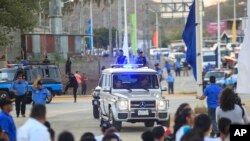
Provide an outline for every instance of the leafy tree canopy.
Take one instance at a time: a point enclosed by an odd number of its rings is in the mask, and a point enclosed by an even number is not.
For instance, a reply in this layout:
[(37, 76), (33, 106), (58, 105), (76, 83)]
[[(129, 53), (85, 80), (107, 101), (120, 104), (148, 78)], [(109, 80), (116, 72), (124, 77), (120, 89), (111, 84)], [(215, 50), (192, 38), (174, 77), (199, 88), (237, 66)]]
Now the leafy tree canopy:
[(37, 13), (41, 10), (40, 7), (46, 5), (44, 4), (48, 4), (49, 0), (0, 0), (0, 30), (0, 46), (6, 46), (9, 42), (10, 44), (11, 37), (7, 34), (11, 31), (19, 30), (22, 32), (32, 30), (35, 25), (37, 21), (37, 17), (36, 13)]

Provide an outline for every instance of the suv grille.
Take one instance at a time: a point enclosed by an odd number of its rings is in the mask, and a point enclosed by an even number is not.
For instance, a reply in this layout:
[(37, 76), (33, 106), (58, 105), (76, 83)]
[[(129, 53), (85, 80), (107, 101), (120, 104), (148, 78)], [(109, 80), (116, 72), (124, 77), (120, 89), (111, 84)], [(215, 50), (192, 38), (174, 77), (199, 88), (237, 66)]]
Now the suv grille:
[(156, 106), (156, 102), (154, 101), (131, 101), (131, 108), (155, 108)]

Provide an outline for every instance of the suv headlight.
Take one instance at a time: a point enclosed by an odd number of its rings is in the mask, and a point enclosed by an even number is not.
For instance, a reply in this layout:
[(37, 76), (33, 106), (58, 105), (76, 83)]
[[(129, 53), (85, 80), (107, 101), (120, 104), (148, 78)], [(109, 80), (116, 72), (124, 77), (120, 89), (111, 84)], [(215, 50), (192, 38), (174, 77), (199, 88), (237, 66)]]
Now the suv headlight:
[(165, 100), (159, 100), (158, 105), (158, 110), (165, 110), (167, 108), (167, 104)]
[(118, 110), (128, 110), (128, 101), (124, 100), (119, 100), (121, 101), (117, 101), (117, 104)]

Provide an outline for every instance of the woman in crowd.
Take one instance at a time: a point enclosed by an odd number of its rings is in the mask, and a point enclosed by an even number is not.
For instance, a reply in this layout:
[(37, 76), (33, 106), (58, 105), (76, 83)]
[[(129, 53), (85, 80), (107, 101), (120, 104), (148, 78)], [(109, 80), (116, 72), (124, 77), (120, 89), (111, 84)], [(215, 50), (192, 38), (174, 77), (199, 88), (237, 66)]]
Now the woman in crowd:
[(216, 108), (216, 121), (218, 124), (219, 119), (223, 117), (230, 119), (232, 123), (245, 124), (249, 124), (249, 120), (248, 115), (244, 107), (240, 106), (241, 105), (236, 104), (236, 99), (234, 91), (230, 88), (225, 88), (222, 92), (220, 96), (220, 106)]
[(183, 110), (181, 110), (178, 108), (180, 111), (177, 110), (176, 114), (179, 115), (175, 117), (174, 132), (174, 137), (175, 141), (180, 141), (181, 137), (186, 133), (192, 128), (195, 115), (193, 110), (189, 107), (188, 106), (186, 107), (184, 106)]

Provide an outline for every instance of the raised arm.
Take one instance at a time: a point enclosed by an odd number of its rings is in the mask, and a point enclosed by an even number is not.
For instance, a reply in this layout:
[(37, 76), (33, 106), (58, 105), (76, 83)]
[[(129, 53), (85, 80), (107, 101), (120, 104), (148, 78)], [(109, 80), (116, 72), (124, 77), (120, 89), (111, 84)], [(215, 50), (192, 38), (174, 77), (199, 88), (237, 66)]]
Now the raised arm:
[(32, 88), (35, 89), (37, 88), (37, 85), (38, 81), (42, 78), (40, 77), (42, 76), (38, 75), (33, 84)]

